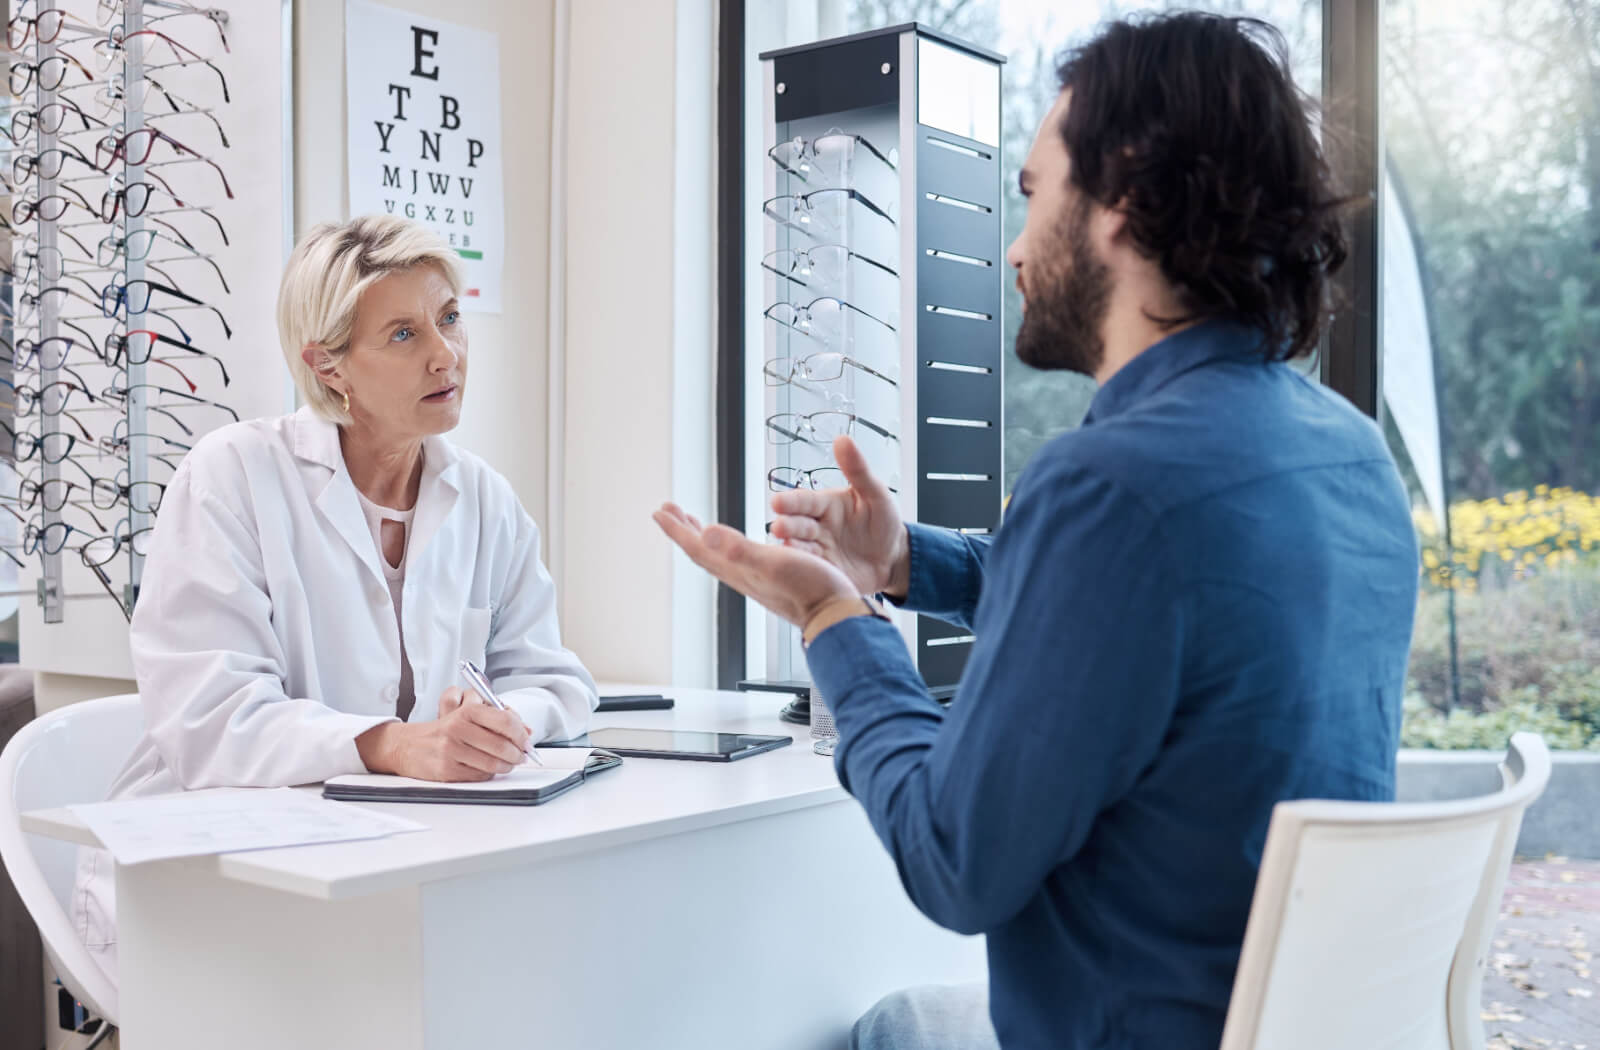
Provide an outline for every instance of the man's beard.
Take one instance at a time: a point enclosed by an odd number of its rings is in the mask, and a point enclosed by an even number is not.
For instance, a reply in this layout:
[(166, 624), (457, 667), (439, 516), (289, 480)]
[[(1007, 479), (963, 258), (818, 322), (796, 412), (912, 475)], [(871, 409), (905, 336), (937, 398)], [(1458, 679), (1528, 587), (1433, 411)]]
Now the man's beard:
[(1110, 269), (1095, 255), (1089, 241), (1090, 200), (1080, 196), (1055, 227), (1053, 248), (1036, 259), (1028, 286), (1026, 309), (1016, 339), (1016, 352), (1021, 362), (1042, 370), (1065, 370), (1094, 377), (1103, 362), (1105, 348), (1102, 327), (1108, 310), (1111, 285)]

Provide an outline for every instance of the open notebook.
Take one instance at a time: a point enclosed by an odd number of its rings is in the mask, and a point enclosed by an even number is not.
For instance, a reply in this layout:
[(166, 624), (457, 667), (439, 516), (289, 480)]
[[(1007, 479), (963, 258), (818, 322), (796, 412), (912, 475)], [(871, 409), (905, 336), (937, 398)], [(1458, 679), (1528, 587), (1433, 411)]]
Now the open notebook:
[(543, 767), (527, 761), (511, 771), (487, 781), (470, 783), (442, 783), (384, 774), (357, 774), (338, 776), (325, 782), (323, 792), (325, 798), (343, 801), (416, 802), (516, 805), (539, 805), (582, 784), (588, 776), (621, 765), (622, 758), (602, 749), (537, 748)]

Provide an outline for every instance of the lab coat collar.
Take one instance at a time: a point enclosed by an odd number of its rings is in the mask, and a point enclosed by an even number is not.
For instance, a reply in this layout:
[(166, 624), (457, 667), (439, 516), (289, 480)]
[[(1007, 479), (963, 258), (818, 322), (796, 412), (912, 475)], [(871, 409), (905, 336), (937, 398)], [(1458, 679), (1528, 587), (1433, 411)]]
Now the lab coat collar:
[[(291, 444), (295, 457), (322, 466), (331, 471), (320, 491), (314, 494), (316, 504), (379, 582), (386, 582), (375, 545), (341, 452), (338, 425), (317, 415), (308, 406), (300, 408), (291, 418), (292, 434)], [(424, 468), (407, 548), (407, 564), (414, 563), (426, 544), (437, 532), (455, 505), (460, 489), (455, 477), (461, 457), (459, 451), (444, 437), (435, 435), (424, 438)]]

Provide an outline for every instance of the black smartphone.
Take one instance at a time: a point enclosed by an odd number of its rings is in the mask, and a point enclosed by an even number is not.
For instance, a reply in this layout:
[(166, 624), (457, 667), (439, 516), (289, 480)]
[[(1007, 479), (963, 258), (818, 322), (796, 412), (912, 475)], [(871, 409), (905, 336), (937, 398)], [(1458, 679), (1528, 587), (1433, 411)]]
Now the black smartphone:
[(664, 710), (673, 708), (676, 702), (671, 698), (656, 694), (601, 697), (596, 709), (597, 713), (619, 711)]

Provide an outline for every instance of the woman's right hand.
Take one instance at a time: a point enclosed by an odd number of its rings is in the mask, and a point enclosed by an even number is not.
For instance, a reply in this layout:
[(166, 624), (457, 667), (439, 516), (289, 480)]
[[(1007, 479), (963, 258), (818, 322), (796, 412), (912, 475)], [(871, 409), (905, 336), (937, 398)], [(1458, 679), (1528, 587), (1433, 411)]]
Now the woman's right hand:
[(908, 533), (892, 495), (884, 484), (872, 474), (859, 449), (849, 437), (841, 436), (832, 443), (835, 460), (848, 481), (848, 488), (820, 491), (797, 489), (775, 494), (771, 503), (777, 515), (770, 532), (787, 545), (819, 555), (843, 571), (863, 594), (883, 593), (902, 601), (909, 589), (910, 565)]
[(531, 733), (516, 714), (478, 701), (476, 693), (453, 687), (442, 693), (436, 720), (415, 723), (389, 722), (375, 727), (356, 737), (357, 749), (369, 771), (443, 782), (483, 781), (513, 769), (524, 760), (523, 747)]

